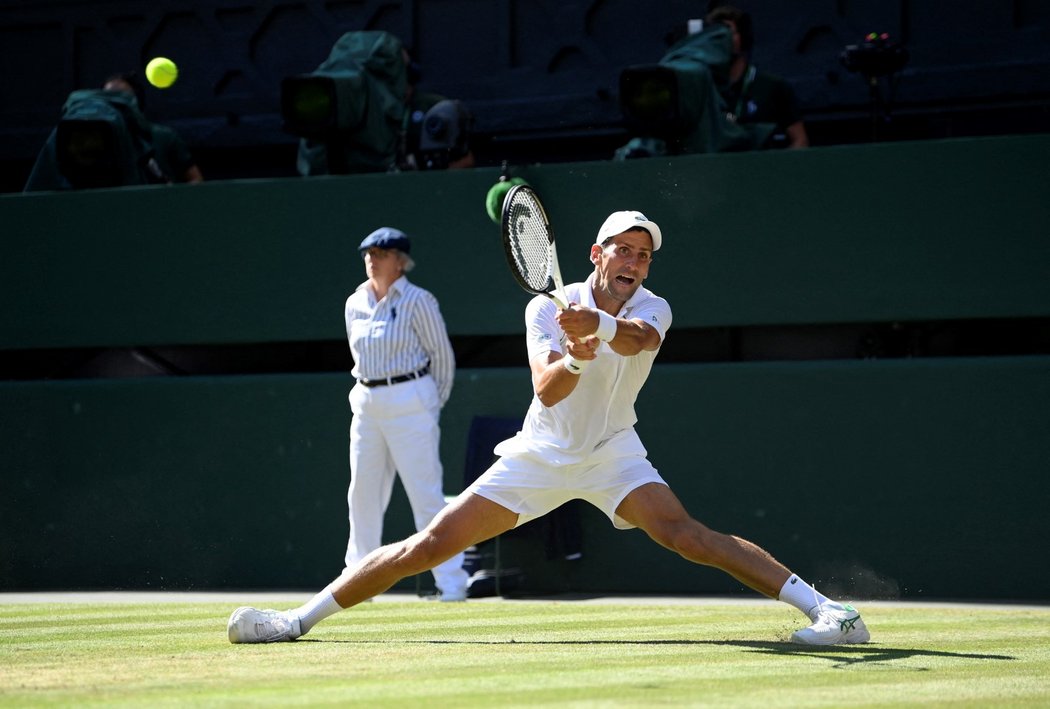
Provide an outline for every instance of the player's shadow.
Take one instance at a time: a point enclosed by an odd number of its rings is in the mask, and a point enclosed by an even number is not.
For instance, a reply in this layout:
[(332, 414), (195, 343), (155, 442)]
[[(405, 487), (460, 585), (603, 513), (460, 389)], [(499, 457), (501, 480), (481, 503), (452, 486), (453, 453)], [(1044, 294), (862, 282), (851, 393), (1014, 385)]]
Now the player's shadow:
[[(854, 645), (808, 646), (783, 642), (723, 640), (721, 641), (697, 641), (698, 644), (738, 647), (754, 653), (776, 655), (794, 655), (807, 656), (830, 661), (839, 667), (865, 663), (879, 663), (890, 662), (918, 657), (940, 657), (958, 659), (967, 659), (1001, 661), (1012, 661), (1018, 659), (1014, 656), (976, 653), (963, 653), (911, 648), (885, 647), (872, 643)], [(924, 671), (928, 668), (914, 668), (918, 671)]]
[[(885, 663), (919, 657), (935, 657), (998, 661), (1012, 661), (1018, 659), (1013, 656), (976, 653), (965, 653), (909, 648), (884, 647), (874, 643), (851, 645), (819, 646), (808, 646), (785, 642), (729, 640), (503, 640), (441, 639), (400, 639), (379, 641), (383, 643), (444, 645), (511, 645), (520, 646), (613, 645), (628, 646), (632, 645), (717, 646), (737, 647), (749, 652), (783, 656), (792, 655), (812, 657), (829, 661), (837, 667), (844, 667), (866, 663)], [(378, 642), (373, 640), (343, 640), (312, 638), (299, 640), (298, 642), (314, 642), (356, 643)], [(917, 671), (924, 671), (928, 668), (913, 668)]]

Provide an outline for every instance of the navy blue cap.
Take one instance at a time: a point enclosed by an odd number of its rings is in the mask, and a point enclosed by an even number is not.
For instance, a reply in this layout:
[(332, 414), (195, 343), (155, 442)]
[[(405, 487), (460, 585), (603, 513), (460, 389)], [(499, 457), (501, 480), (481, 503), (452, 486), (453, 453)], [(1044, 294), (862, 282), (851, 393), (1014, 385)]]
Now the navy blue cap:
[(359, 251), (363, 252), (373, 247), (384, 249), (396, 249), (406, 254), (410, 254), (410, 241), (408, 236), (399, 230), (389, 227), (381, 227), (370, 234), (362, 241), (359, 247)]

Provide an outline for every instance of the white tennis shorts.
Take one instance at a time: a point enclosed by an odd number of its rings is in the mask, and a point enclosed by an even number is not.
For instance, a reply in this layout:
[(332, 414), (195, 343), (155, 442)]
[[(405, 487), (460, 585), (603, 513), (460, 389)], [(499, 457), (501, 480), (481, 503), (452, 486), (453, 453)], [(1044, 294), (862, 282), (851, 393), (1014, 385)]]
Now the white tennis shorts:
[(573, 499), (585, 500), (604, 512), (617, 529), (630, 529), (635, 527), (615, 514), (617, 508), (630, 492), (645, 484), (653, 482), (667, 485), (646, 457), (638, 456), (620, 457), (594, 464), (584, 464), (552, 466), (527, 454), (501, 457), (467, 489), (473, 493), (495, 502), (519, 515), (516, 527), (542, 516)]

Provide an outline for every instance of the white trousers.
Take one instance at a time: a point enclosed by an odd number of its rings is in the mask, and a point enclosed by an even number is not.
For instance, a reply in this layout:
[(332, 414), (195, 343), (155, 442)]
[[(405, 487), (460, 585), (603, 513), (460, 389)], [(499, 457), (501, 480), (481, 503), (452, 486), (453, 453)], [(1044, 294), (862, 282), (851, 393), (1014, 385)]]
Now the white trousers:
[[(382, 545), (383, 517), (391, 498), (395, 476), (399, 474), (411, 507), (416, 529), (422, 531), (446, 504), (443, 489), (443, 470), (439, 455), (440, 430), (439, 426), (440, 404), (434, 380), (429, 375), (418, 379), (392, 385), (368, 388), (357, 383), (349, 395), (352, 413), (349, 454), (351, 478), (348, 493), (350, 531), (345, 561), (347, 567), (352, 565)], [(432, 569), (437, 588), (444, 593), (461, 593), (467, 582), (467, 575), (463, 568), (463, 554), (459, 554)]]

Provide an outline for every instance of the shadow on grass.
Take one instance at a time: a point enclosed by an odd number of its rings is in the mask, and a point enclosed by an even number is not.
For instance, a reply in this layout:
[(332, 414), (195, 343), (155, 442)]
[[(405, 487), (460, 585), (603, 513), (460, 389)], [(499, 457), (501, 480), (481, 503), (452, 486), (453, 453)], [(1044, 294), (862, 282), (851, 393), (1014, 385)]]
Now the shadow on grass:
[(783, 642), (730, 640), (579, 640), (519, 641), (511, 639), (505, 640), (382, 640), (349, 640), (300, 638), (297, 642), (364, 644), (368, 643), (399, 644), (458, 645), (583, 646), (605, 645), (637, 646), (721, 646), (741, 648), (749, 652), (782, 656), (795, 655), (828, 660), (842, 667), (865, 663), (884, 663), (919, 657), (928, 657), (1001, 661), (1012, 661), (1018, 659), (1013, 656), (976, 653), (965, 653), (909, 648), (883, 647), (875, 643), (815, 647)]
[(723, 641), (697, 641), (698, 644), (738, 647), (757, 653), (783, 656), (788, 655), (797, 655), (825, 659), (834, 663), (838, 666), (848, 666), (863, 663), (881, 663), (920, 657), (929, 657), (1002, 661), (1017, 660), (1015, 656), (974, 653), (965, 653), (909, 648), (883, 647), (874, 643), (856, 645), (818, 646), (807, 646), (781, 642), (741, 641), (725, 640)]

